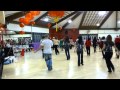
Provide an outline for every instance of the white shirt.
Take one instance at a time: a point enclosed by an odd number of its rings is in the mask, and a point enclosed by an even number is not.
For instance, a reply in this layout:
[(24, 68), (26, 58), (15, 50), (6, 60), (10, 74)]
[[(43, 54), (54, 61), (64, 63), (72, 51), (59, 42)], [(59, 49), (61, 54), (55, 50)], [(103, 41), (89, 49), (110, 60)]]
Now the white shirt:
[(50, 48), (54, 45), (53, 44), (52, 40), (48, 39), (44, 39), (41, 44), (41, 46), (44, 46), (43, 50), (44, 49), (43, 53), (44, 52), (46, 54), (51, 54), (52, 53), (52, 49)]
[(59, 45), (59, 40), (55, 39), (54, 41), (54, 45)]
[(12, 46), (8, 43), (7, 42), (6, 47), (11, 48)]

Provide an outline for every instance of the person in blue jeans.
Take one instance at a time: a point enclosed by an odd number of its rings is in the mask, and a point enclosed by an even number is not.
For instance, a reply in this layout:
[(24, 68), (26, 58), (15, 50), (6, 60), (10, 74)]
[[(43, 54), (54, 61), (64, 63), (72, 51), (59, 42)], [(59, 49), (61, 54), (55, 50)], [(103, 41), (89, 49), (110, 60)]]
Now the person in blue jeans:
[(69, 59), (70, 61), (70, 52), (69, 51), (70, 47), (70, 43), (68, 35), (65, 39), (64, 44), (65, 53), (68, 61)]
[(49, 39), (49, 35), (45, 35), (44, 38), (44, 39), (41, 44), (41, 48), (39, 49), (43, 48), (44, 57), (46, 62), (47, 68), (48, 66), (48, 71), (51, 71), (53, 69), (52, 66), (52, 49), (51, 49), (53, 45), (53, 44), (52, 40)]
[(47, 66), (49, 71), (52, 70), (52, 54), (44, 54), (45, 59), (46, 63)]
[(84, 65), (83, 62), (83, 47), (84, 43), (82, 39), (82, 38), (81, 34), (78, 38), (78, 40), (76, 42), (76, 50), (78, 58), (78, 66), (80, 66), (80, 64)]

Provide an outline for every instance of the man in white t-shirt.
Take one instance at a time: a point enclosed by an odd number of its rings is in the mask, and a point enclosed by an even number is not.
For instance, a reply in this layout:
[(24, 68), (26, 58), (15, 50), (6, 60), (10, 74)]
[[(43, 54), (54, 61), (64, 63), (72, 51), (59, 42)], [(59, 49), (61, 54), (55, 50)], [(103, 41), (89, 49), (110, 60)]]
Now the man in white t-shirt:
[(44, 39), (41, 44), (41, 48), (43, 48), (44, 58), (45, 58), (46, 64), (48, 68), (49, 71), (53, 70), (52, 69), (52, 51), (51, 46), (52, 48), (53, 44), (52, 40), (48, 39), (49, 37), (50, 36), (46, 35), (45, 34)]

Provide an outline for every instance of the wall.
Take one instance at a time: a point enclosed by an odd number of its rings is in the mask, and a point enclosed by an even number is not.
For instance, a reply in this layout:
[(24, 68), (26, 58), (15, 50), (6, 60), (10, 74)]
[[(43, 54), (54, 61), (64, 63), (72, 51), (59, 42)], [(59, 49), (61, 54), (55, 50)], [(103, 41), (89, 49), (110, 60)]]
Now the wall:
[(3, 40), (10, 39), (11, 38), (10, 35), (5, 36), (7, 35), (3, 35)]
[[(56, 32), (56, 30), (51, 30), (53, 29), (49, 30), (49, 33), (51, 38), (56, 37), (59, 39), (64, 38), (67, 36), (70, 36), (68, 37), (73, 38), (74, 42), (76, 40), (79, 34), (79, 31), (76, 29), (63, 30)], [(67, 31), (68, 31), (68, 32), (67, 33)]]
[(23, 35), (3, 35), (3, 40), (10, 39), (18, 39), (18, 37), (31, 37), (31, 34), (27, 34)]
[[(31, 26), (25, 26), (23, 29), (25, 32), (32, 32), (30, 31), (37, 33), (49, 33), (49, 29), (48, 28), (44, 28), (36, 27), (33, 26), (31, 30)], [(16, 31), (21, 31), (22, 29), (18, 24), (13, 24), (11, 23), (7, 25), (7, 29), (9, 30)]]
[[(113, 30), (91, 30), (90, 29), (89, 34), (98, 34), (98, 37), (103, 37), (103, 36), (107, 37), (107, 35), (110, 35), (108, 34), (112, 35), (113, 41), (114, 39), (117, 35), (120, 35), (120, 30), (117, 31)], [(79, 30), (79, 34), (87, 34), (88, 30)]]

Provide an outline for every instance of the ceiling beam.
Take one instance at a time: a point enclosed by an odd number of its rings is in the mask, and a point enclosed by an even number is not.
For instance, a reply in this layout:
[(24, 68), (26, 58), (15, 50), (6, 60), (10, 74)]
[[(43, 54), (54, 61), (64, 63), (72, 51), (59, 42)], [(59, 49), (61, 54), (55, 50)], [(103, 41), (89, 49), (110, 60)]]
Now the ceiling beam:
[(116, 11), (116, 30), (118, 26), (118, 24), (117, 26), (118, 16), (118, 11)]
[(106, 15), (106, 16), (101, 23), (100, 26), (97, 27), (100, 28), (106, 21), (111, 15), (113, 12), (114, 11), (109, 11), (108, 15)]
[(8, 22), (8, 23), (14, 20), (15, 19), (19, 18), (25, 15), (25, 13), (28, 13), (30, 11), (21, 11), (23, 12), (18, 12), (5, 18), (6, 22)]
[[(79, 11), (74, 11), (76, 12), (73, 12), (65, 17), (59, 20), (57, 23), (59, 23), (73, 15)], [(55, 23), (54, 23), (50, 26), (52, 27), (57, 24)]]
[[(35, 26), (36, 27), (47, 28), (47, 27), (40, 24), (40, 25), (35, 24), (33, 27)], [(12, 24), (13, 23), (14, 24), (18, 24), (19, 26), (20, 23), (16, 21), (9, 22)], [(28, 26), (32, 26), (30, 25), (25, 25)]]
[(37, 24), (40, 20), (41, 19), (49, 14), (48, 13), (47, 11), (46, 13), (45, 13), (37, 19), (35, 21)]
[(87, 11), (84, 11), (84, 13), (82, 17), (82, 19), (79, 25), (78, 30), (79, 30), (82, 25), (83, 22), (87, 13)]
[[(83, 12), (79, 12), (75, 14), (71, 19), (73, 21)], [(63, 29), (69, 25), (71, 23), (66, 22), (68, 23), (66, 23), (62, 26), (62, 30)]]
[(82, 29), (88, 29), (86, 30), (93, 29), (97, 29), (97, 26), (82, 26), (77, 30)]
[[(80, 30), (115, 30), (117, 29), (115, 28), (80, 28)], [(118, 29), (120, 29), (120, 28), (117, 28)]]
[[(116, 28), (98, 28), (100, 29), (96, 28), (80, 28), (79, 30), (115, 30)], [(65, 27), (64, 31), (66, 30), (70, 30), (72, 29), (66, 28)], [(50, 30), (56, 30), (54, 29), (56, 28), (52, 29)], [(120, 30), (120, 28), (118, 28), (116, 29)], [(74, 29), (78, 30), (77, 28)]]

